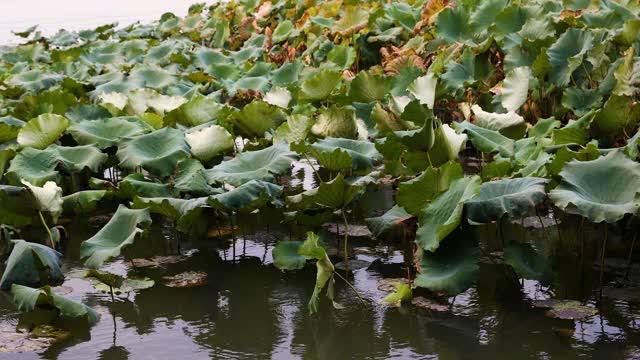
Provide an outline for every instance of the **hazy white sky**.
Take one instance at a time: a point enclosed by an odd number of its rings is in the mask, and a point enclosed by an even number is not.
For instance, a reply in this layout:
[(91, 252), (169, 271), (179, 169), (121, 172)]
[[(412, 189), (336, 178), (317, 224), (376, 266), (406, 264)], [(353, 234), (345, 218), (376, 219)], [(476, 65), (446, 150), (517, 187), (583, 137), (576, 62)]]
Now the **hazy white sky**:
[(15, 37), (11, 34), (11, 30), (20, 31), (25, 29), (32, 25), (39, 24), (39, 29), (47, 35), (51, 35), (61, 28), (69, 30), (77, 30), (95, 27), (102, 24), (117, 21), (122, 27), (138, 20), (145, 22), (151, 21), (156, 19), (165, 12), (171, 12), (181, 16), (186, 14), (189, 6), (193, 3), (200, 2), (212, 3), (212, 0), (0, 0), (0, 44), (15, 41)]

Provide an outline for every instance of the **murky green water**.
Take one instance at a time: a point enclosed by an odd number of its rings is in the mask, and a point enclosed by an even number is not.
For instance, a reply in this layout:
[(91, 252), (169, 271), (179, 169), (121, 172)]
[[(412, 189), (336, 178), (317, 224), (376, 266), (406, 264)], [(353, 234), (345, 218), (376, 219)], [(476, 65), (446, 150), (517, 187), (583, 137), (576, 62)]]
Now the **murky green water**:
[[(306, 305), (311, 295), (316, 269), (310, 266), (301, 271), (284, 273), (273, 267), (271, 251), (277, 240), (302, 237), (305, 229), (281, 225), (282, 215), (277, 212), (241, 217), (234, 252), (232, 237), (183, 239), (179, 251), (189, 257), (187, 261), (162, 267), (132, 269), (128, 262), (114, 262), (107, 268), (114, 272), (149, 276), (158, 282), (153, 288), (114, 298), (98, 292), (84, 279), (68, 279), (64, 285), (74, 290), (66, 296), (92, 306), (102, 314), (101, 321), (89, 331), (76, 331), (72, 337), (40, 353), (0, 354), (0, 358), (23, 359), (206, 359), (211, 358), (276, 359), (563, 359), (592, 358), (613, 359), (638, 358), (640, 354), (640, 306), (633, 302), (608, 298), (598, 301), (597, 271), (592, 269), (592, 261), (597, 255), (595, 248), (599, 235), (597, 226), (585, 227), (584, 261), (579, 258), (580, 245), (575, 235), (578, 223), (571, 218), (564, 218), (560, 236), (547, 217), (545, 229), (527, 228), (526, 233), (519, 224), (503, 224), (504, 236), (526, 236), (552, 257), (555, 273), (553, 285), (543, 286), (533, 281), (523, 281), (521, 289), (500, 265), (487, 262), (481, 266), (480, 280), (476, 286), (455, 298), (449, 298), (450, 312), (441, 313), (418, 308), (410, 304), (397, 308), (384, 307), (377, 302), (387, 294), (377, 289), (377, 280), (406, 275), (405, 263), (411, 260), (401, 241), (374, 242), (368, 239), (351, 239), (350, 244), (357, 259), (369, 262), (368, 266), (348, 272), (348, 277), (369, 304), (364, 307), (344, 282), (337, 281), (337, 299), (346, 309), (337, 310), (324, 300), (318, 314), (309, 317)], [(600, 314), (579, 322), (552, 319), (530, 305), (530, 300), (552, 297), (581, 300), (601, 310)], [(157, 220), (149, 236), (135, 245), (136, 256), (178, 253), (174, 232), (169, 224)], [(108, 216), (75, 220), (69, 225), (71, 240), (65, 252), (65, 272), (79, 267), (79, 244), (98, 230)], [(208, 275), (207, 286), (185, 289), (173, 289), (160, 284), (162, 276), (176, 274), (188, 270), (205, 271)], [(361, 202), (352, 221), (357, 223), (361, 217), (380, 212), (391, 206), (389, 189), (371, 192)], [(452, 236), (478, 236), (489, 249), (496, 241), (496, 226), (476, 227), (466, 226)], [(3, 297), (0, 304), (0, 325), (16, 325), (19, 314), (9, 300)], [(609, 252), (624, 257), (625, 250), (615, 246), (622, 241), (613, 235)], [(326, 242), (335, 245), (337, 236), (325, 233)], [(607, 281), (612, 282), (618, 275), (609, 271)], [(539, 226), (537, 217), (523, 223)], [(333, 256), (334, 264), (341, 257)]]

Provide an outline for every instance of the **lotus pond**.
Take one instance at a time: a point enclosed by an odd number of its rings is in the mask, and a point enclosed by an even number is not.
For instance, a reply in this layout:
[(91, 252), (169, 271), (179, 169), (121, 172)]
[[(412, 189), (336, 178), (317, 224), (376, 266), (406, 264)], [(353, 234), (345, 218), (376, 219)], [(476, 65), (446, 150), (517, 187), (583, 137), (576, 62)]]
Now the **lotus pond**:
[(15, 33), (23, 43), (0, 48), (0, 254), (4, 263), (0, 285), (0, 357), (61, 359), (226, 358), (378, 358), (509, 359), (640, 358), (640, 263), (637, 255), (640, 203), (640, 6), (637, 1), (611, 0), (366, 1), (243, 1), (192, 5), (184, 18), (168, 12), (154, 22), (120, 27), (114, 24), (44, 36), (35, 26)]

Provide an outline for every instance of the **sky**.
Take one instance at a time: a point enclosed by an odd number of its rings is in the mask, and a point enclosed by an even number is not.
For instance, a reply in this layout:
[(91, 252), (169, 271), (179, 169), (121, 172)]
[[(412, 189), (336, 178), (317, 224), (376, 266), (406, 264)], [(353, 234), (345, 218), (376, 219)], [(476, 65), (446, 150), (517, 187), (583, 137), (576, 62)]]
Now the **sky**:
[(184, 16), (187, 12), (189, 6), (195, 2), (204, 2), (211, 3), (210, 0), (58, 0), (0, 0), (0, 44), (14, 43), (20, 39), (12, 35), (11, 31), (21, 31), (35, 24), (39, 24), (38, 29), (42, 31), (44, 35), (53, 35), (58, 29), (77, 30), (93, 28), (106, 23), (118, 22), (120, 26), (125, 26), (136, 21), (149, 22), (159, 18), (164, 12), (172, 12), (177, 15)]

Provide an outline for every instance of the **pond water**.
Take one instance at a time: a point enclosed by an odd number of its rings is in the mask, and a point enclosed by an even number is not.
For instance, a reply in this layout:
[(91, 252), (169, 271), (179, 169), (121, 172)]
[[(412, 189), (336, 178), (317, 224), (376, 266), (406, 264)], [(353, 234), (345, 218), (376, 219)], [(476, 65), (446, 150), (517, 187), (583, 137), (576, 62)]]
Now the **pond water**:
[[(234, 243), (230, 225), (211, 217), (209, 236), (177, 239), (171, 224), (156, 218), (149, 234), (134, 245), (132, 255), (136, 257), (183, 254), (188, 258), (183, 262), (152, 267), (132, 267), (128, 261), (116, 261), (105, 268), (120, 274), (147, 276), (157, 281), (153, 288), (114, 297), (96, 290), (85, 279), (69, 277), (64, 285), (69, 297), (91, 306), (101, 314), (100, 322), (89, 330), (77, 330), (73, 336), (43, 351), (9, 355), (11, 359), (175, 359), (239, 358), (316, 359), (629, 359), (640, 357), (640, 308), (636, 302), (608, 297), (609, 291), (600, 301), (597, 270), (592, 267), (597, 255), (599, 227), (583, 227), (585, 246), (581, 249), (576, 232), (579, 221), (570, 217), (561, 218), (560, 234), (551, 219), (526, 218), (522, 223), (503, 223), (501, 237), (526, 237), (553, 260), (555, 274), (553, 284), (541, 285), (534, 281), (514, 282), (500, 262), (484, 261), (478, 284), (456, 298), (439, 298), (447, 311), (439, 312), (416, 307), (410, 304), (395, 308), (378, 304), (386, 293), (378, 289), (378, 280), (406, 276), (406, 264), (412, 259), (407, 247), (397, 236), (381, 242), (353, 236), (348, 244), (355, 260), (350, 271), (341, 273), (350, 280), (367, 303), (362, 304), (351, 289), (340, 280), (336, 283), (337, 301), (345, 308), (337, 311), (324, 297), (317, 315), (308, 315), (307, 305), (315, 279), (315, 267), (311, 266), (297, 272), (281, 272), (273, 266), (272, 250), (278, 240), (303, 239), (305, 227), (287, 226), (280, 211), (237, 217)], [(581, 321), (550, 319), (541, 309), (533, 308), (530, 301), (551, 298), (576, 299), (601, 310), (599, 314)], [(87, 219), (75, 219), (67, 226), (71, 238), (64, 252), (65, 273), (82, 267), (79, 259), (79, 244), (94, 234), (110, 217), (106, 213)], [(383, 185), (368, 192), (348, 220), (361, 225), (363, 217), (379, 214), (391, 206), (393, 190)], [(162, 277), (188, 270), (208, 273), (208, 283), (204, 286), (185, 289), (170, 288), (162, 284)], [(466, 225), (451, 236), (477, 236), (487, 249), (497, 246), (497, 226), (475, 227)], [(16, 326), (19, 315), (8, 298), (2, 298), (0, 305), (0, 326)], [(322, 235), (334, 263), (340, 262), (342, 257), (336, 249), (342, 246), (336, 235), (325, 230)], [(606, 280), (610, 283), (624, 271), (612, 258)], [(610, 234), (610, 253), (614, 256), (620, 239)], [(307, 171), (300, 171), (288, 184), (302, 184)], [(639, 268), (632, 266), (631, 279), (640, 277)]]

